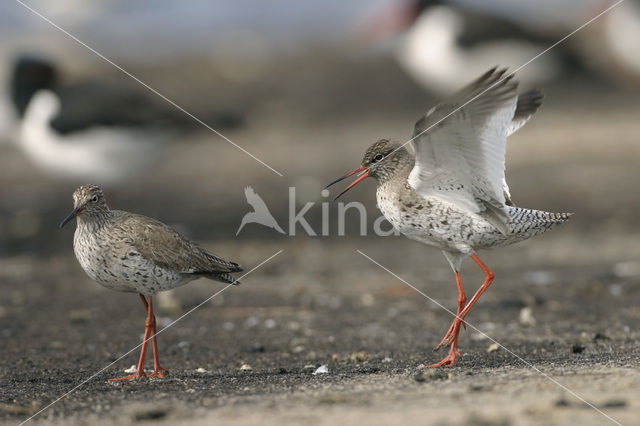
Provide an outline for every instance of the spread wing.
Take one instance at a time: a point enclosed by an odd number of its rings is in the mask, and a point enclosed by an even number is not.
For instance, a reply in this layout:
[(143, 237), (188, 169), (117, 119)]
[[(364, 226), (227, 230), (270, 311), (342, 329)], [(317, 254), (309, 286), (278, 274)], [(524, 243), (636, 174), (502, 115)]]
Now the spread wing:
[(518, 95), (515, 113), (508, 131), (508, 136), (514, 133), (524, 125), (538, 109), (542, 103), (544, 96), (542, 92), (538, 89), (533, 89)]
[(126, 241), (135, 251), (131, 251), (126, 255), (134, 255), (136, 251), (143, 257), (160, 267), (176, 271), (183, 274), (201, 275), (227, 282), (228, 273), (241, 271), (240, 266), (236, 263), (228, 261), (210, 253), (191, 242), (168, 226), (160, 222), (145, 216), (124, 212), (114, 211), (123, 216), (119, 224)]
[[(538, 89), (533, 89), (523, 93), (519, 94), (513, 119), (509, 128), (507, 136), (511, 135), (521, 128), (531, 117), (538, 109), (542, 103), (544, 96), (542, 92)], [(503, 188), (506, 204), (512, 206), (516, 205), (512, 201), (509, 188), (505, 178), (503, 181)]]
[(450, 98), (432, 109), (416, 123), (413, 144), (416, 154), (415, 165), (409, 177), (409, 184), (422, 196), (437, 196), (471, 212), (481, 214), (504, 233), (508, 233), (506, 224), (508, 219), (505, 209), (504, 179), (506, 139), (513, 122), (517, 101), (517, 82), (512, 80), (511, 76), (504, 77), (506, 70), (492, 69)]

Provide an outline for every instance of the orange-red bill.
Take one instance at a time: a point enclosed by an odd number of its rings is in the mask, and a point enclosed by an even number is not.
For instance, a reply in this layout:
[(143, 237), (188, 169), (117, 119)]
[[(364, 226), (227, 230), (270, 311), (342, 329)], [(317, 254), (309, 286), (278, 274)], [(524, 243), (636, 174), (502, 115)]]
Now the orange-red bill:
[(336, 200), (350, 189), (360, 182), (370, 176), (369, 175), (370, 169), (363, 166), (361, 166), (349, 172), (343, 176), (333, 181), (324, 188), (328, 188), (336, 183), (341, 181), (353, 175), (358, 173), (358, 178), (353, 182), (343, 191), (335, 197), (333, 198), (334, 202)]

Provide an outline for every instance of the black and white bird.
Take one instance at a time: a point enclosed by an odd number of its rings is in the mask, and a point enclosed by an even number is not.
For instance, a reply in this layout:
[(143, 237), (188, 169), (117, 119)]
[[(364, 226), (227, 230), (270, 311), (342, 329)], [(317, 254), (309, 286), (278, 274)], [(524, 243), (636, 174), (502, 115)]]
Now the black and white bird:
[[(512, 2), (500, 0), (390, 0), (387, 4), (365, 17), (361, 27), (367, 40), (377, 42), (395, 35), (394, 53), (399, 64), (415, 81), (430, 91), (443, 95), (455, 90), (459, 81), (470, 80), (497, 62), (518, 70), (519, 79), (527, 85), (554, 80), (563, 76), (575, 76), (577, 72), (596, 75), (600, 78), (620, 84), (636, 85), (640, 79), (640, 57), (637, 53), (640, 46), (640, 4), (636, 2), (616, 2), (612, 0), (544, 0), (536, 2)], [(591, 26), (572, 35), (566, 44), (557, 42), (606, 10)]]
[[(155, 163), (161, 156), (168, 144), (200, 126), (195, 120), (151, 94), (103, 81), (89, 80), (63, 84), (56, 66), (46, 59), (23, 56), (16, 61), (11, 82), (11, 95), (19, 120), (16, 137), (18, 145), (39, 168), (57, 178), (97, 181), (106, 184), (121, 182)], [(208, 125), (229, 127), (237, 125), (237, 118), (231, 115), (215, 118)]]

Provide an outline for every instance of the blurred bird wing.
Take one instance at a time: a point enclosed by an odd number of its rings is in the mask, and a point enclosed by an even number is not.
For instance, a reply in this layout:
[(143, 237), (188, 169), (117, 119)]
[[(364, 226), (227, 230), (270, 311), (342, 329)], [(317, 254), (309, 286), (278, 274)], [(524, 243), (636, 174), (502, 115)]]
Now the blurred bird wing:
[[(510, 136), (524, 126), (538, 109), (541, 106), (544, 96), (541, 90), (537, 89), (533, 89), (518, 95), (515, 113), (510, 125), (507, 136)], [(512, 206), (516, 205), (512, 201), (509, 188), (505, 178), (503, 180), (503, 190), (506, 204)]]
[(506, 70), (492, 69), (450, 98), (432, 109), (416, 123), (413, 144), (416, 154), (415, 165), (409, 177), (409, 184), (422, 196), (437, 196), (475, 213), (485, 213), (488, 219), (504, 233), (508, 219), (505, 211), (504, 178), (506, 138), (516, 110), (517, 96), (517, 82), (511, 80), (511, 76), (503, 77)]
[(535, 113), (541, 105), (544, 97), (543, 93), (538, 89), (533, 89), (518, 95), (515, 112), (507, 133), (507, 137), (511, 135), (521, 128)]
[(122, 232), (123, 240), (133, 249), (123, 255), (132, 256), (139, 255), (159, 267), (175, 271), (182, 274), (200, 274), (204, 275), (211, 274), (234, 272), (241, 270), (237, 264), (225, 260), (208, 252), (191, 242), (168, 226), (160, 222), (145, 216), (124, 212), (119, 212), (124, 219), (118, 225)]

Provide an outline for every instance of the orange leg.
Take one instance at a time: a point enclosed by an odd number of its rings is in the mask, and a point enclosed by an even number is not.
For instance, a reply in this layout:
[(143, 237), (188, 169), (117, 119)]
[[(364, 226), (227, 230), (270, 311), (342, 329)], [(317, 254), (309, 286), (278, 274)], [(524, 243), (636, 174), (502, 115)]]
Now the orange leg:
[(147, 313), (147, 317), (145, 323), (145, 331), (139, 360), (136, 373), (130, 375), (117, 378), (109, 379), (109, 381), (115, 381), (137, 379), (148, 377), (144, 371), (144, 363), (146, 355), (147, 347), (149, 340), (152, 340), (152, 345), (154, 357), (154, 372), (149, 377), (163, 377), (163, 372), (167, 373), (167, 370), (160, 366), (157, 353), (156, 330), (156, 323), (155, 316), (153, 313), (151, 297), (149, 297), (149, 302), (148, 304), (144, 296), (140, 294), (140, 298), (144, 306)]
[(460, 355), (457, 349), (460, 327), (471, 308), (490, 285), (493, 282), (494, 276), (493, 272), (481, 261), (477, 255), (473, 254), (471, 257), (478, 264), (485, 274), (485, 279), (483, 283), (466, 306), (460, 311), (460, 300), (464, 298), (460, 294), (464, 295), (460, 278), (458, 273), (456, 273), (456, 281), (458, 285), (459, 297), (458, 311), (455, 319), (449, 330), (441, 342), (436, 348), (437, 349), (443, 345), (449, 345), (450, 349), (449, 354), (441, 361), (427, 367), (439, 367), (444, 365), (451, 366), (455, 365), (456, 360)]
[(465, 325), (460, 315), (464, 308), (466, 300), (466, 296), (462, 284), (461, 278), (459, 272), (455, 271), (455, 275), (458, 292), (458, 306), (456, 316), (445, 336), (435, 349), (436, 350), (440, 348), (441, 346), (446, 344), (450, 346), (449, 354), (444, 359), (437, 363), (429, 365), (428, 367), (439, 367), (444, 365), (451, 366), (455, 365), (456, 359), (461, 356), (457, 348), (460, 329), (461, 325)]
[(152, 299), (150, 295), (149, 297), (148, 308), (149, 315), (148, 319), (151, 319), (151, 328), (152, 344), (154, 363), (154, 371), (148, 376), (151, 377), (163, 378), (165, 373), (168, 373), (168, 370), (164, 368), (160, 365), (157, 346), (156, 335), (156, 318), (153, 312), (152, 303)]
[[(141, 351), (136, 373), (126, 376), (115, 378), (110, 379), (107, 381), (115, 381), (126, 380), (139, 379), (147, 377), (144, 371), (144, 363), (146, 355), (147, 347), (150, 335), (152, 330), (149, 326), (149, 322), (148, 317), (145, 323), (145, 331)], [(140, 295), (146, 310), (147, 303), (143, 295)]]
[(435, 350), (438, 350), (442, 346), (446, 344), (451, 339), (452, 339), (457, 327), (459, 333), (459, 324), (456, 328), (456, 324), (459, 323), (463, 326), (466, 328), (466, 324), (462, 321), (462, 317), (460, 315), (463, 310), (465, 306), (466, 301), (466, 297), (459, 272), (455, 271), (455, 276), (458, 292), (458, 303), (456, 315), (449, 329), (440, 343), (436, 346)]
[(485, 279), (483, 283), (466, 306), (461, 313), (462, 321), (464, 319), (470, 310), (480, 297), (488, 288), (494, 280), (494, 273), (481, 261), (477, 255), (473, 254), (472, 257), (474, 261), (478, 264), (485, 274)]

